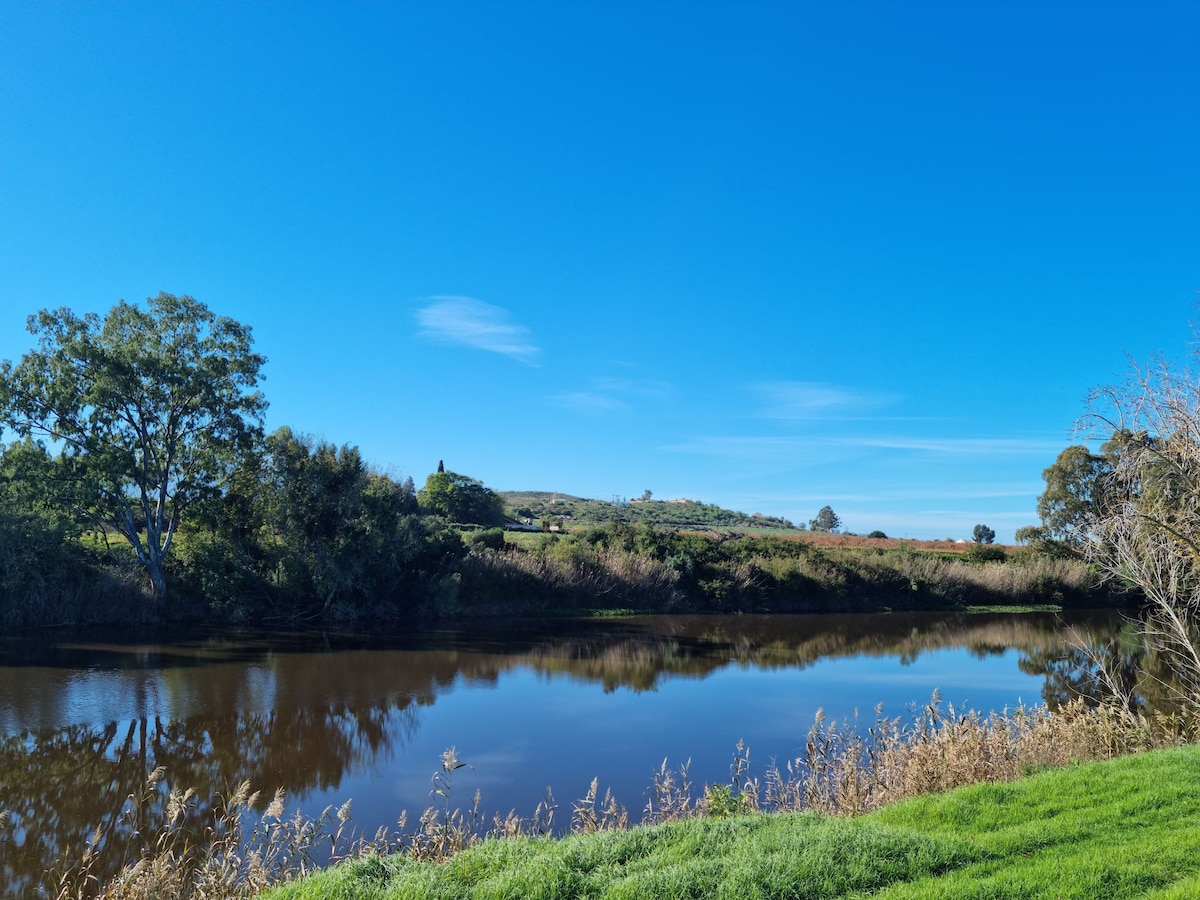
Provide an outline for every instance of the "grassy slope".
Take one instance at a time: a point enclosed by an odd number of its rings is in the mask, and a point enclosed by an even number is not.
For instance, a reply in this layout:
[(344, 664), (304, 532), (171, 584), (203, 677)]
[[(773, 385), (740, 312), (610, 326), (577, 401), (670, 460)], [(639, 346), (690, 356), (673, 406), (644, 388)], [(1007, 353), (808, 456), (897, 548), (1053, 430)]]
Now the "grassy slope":
[(389, 858), (350, 863), (269, 893), (273, 900), (308, 898), (567, 898), (752, 897), (1011, 898), (1180, 898), (1200, 895), (1200, 748), (1188, 748), (1051, 771), (1011, 784), (976, 786), (902, 803), (856, 819), (826, 819), (811, 814), (760, 816), (720, 821), (702, 820), (564, 839), (488, 842), (439, 865)]
[(499, 492), (506, 505), (506, 514), (519, 519), (518, 510), (529, 511), (535, 523), (545, 518), (553, 520), (563, 517), (565, 524), (572, 528), (590, 527), (614, 522), (655, 525), (674, 528), (725, 529), (735, 528), (759, 531), (781, 531), (786, 534), (795, 531), (785, 520), (775, 517), (759, 517), (697, 501), (636, 501), (623, 505), (559, 493), (532, 491)]

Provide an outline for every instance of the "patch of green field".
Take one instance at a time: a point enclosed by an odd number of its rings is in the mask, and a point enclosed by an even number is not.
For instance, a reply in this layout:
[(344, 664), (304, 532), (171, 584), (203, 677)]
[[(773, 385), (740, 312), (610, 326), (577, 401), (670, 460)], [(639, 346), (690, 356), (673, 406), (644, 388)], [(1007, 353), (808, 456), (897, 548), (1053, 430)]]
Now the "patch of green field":
[(901, 803), (856, 819), (836, 819), (807, 814), (762, 815), (722, 820), (698, 820), (569, 838), (490, 841), (439, 865), (394, 857), (351, 862), (268, 893), (272, 900), (388, 898), (809, 898), (1177, 898), (1198, 896), (1200, 874), (1200, 748), (1186, 748), (1045, 772), (1016, 783), (975, 786)]
[(534, 549), (539, 546), (547, 537), (549, 533), (545, 532), (537, 532), (505, 531), (504, 536), (506, 543), (515, 545), (523, 549)]

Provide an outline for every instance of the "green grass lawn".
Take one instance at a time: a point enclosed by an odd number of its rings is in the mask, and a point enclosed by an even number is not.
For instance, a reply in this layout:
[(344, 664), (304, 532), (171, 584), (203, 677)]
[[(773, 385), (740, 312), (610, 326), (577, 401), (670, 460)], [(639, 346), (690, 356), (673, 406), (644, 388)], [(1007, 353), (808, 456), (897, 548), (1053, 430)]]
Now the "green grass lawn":
[(555, 840), (527, 839), (488, 842), (439, 865), (393, 857), (351, 862), (268, 893), (271, 899), (326, 898), (728, 898), (1180, 898), (1200, 896), (1200, 748), (1186, 748), (1045, 772), (1013, 784), (975, 786), (897, 804), (853, 820), (789, 814), (685, 822)]
[(532, 550), (539, 546), (550, 532), (532, 532), (506, 531), (504, 534), (505, 542), (519, 547), (526, 550)]

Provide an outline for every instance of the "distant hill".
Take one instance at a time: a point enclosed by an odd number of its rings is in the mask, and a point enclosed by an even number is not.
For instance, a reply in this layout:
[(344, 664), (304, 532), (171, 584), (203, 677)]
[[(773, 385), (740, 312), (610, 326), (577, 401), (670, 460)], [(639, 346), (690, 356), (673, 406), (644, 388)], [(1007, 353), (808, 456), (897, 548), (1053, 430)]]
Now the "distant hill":
[(659, 500), (617, 499), (606, 501), (582, 498), (567, 494), (541, 491), (502, 491), (498, 494), (505, 501), (507, 516), (520, 521), (530, 520), (535, 525), (548, 520), (554, 524), (560, 519), (569, 528), (616, 522), (653, 525), (670, 528), (737, 529), (775, 529), (798, 530), (789, 520), (778, 517), (743, 513), (688, 499)]

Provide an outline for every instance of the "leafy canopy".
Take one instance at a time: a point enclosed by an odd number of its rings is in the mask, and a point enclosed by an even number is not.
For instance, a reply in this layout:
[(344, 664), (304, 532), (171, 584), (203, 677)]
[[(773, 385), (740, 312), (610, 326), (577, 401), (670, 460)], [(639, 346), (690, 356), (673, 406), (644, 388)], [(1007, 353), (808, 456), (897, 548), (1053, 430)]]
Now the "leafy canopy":
[(994, 530), (984, 524), (976, 524), (973, 530), (973, 539), (976, 544), (993, 544), (996, 535)]
[(1091, 521), (1097, 512), (1105, 482), (1111, 472), (1112, 464), (1107, 455), (1095, 455), (1085, 445), (1074, 445), (1063, 450), (1052, 465), (1042, 472), (1046, 488), (1039, 498), (1037, 509), (1042, 525), (1051, 539), (1073, 547), (1082, 546)]
[(421, 508), (428, 513), (440, 516), (452, 522), (463, 524), (475, 524), (487, 526), (503, 526), (505, 519), (503, 500), (497, 493), (473, 478), (443, 469), (428, 476), (425, 486), (417, 493)]
[(810, 520), (809, 526), (812, 531), (827, 532), (834, 533), (841, 527), (841, 520), (830, 506), (826, 505), (820, 509), (815, 519)]
[(256, 389), (264, 357), (251, 351), (251, 328), (226, 317), (219, 317), (192, 297), (162, 293), (148, 300), (144, 309), (121, 300), (102, 319), (95, 314), (77, 315), (67, 308), (40, 311), (28, 319), (28, 329), (40, 342), (14, 366), (9, 360), (0, 365), (0, 418), (21, 437), (45, 438), (56, 451), (60, 501), (73, 511), (123, 536), (147, 571), (157, 599), (166, 595), (163, 563), (187, 507), (218, 492), (236, 453), (258, 437), (266, 401)]

